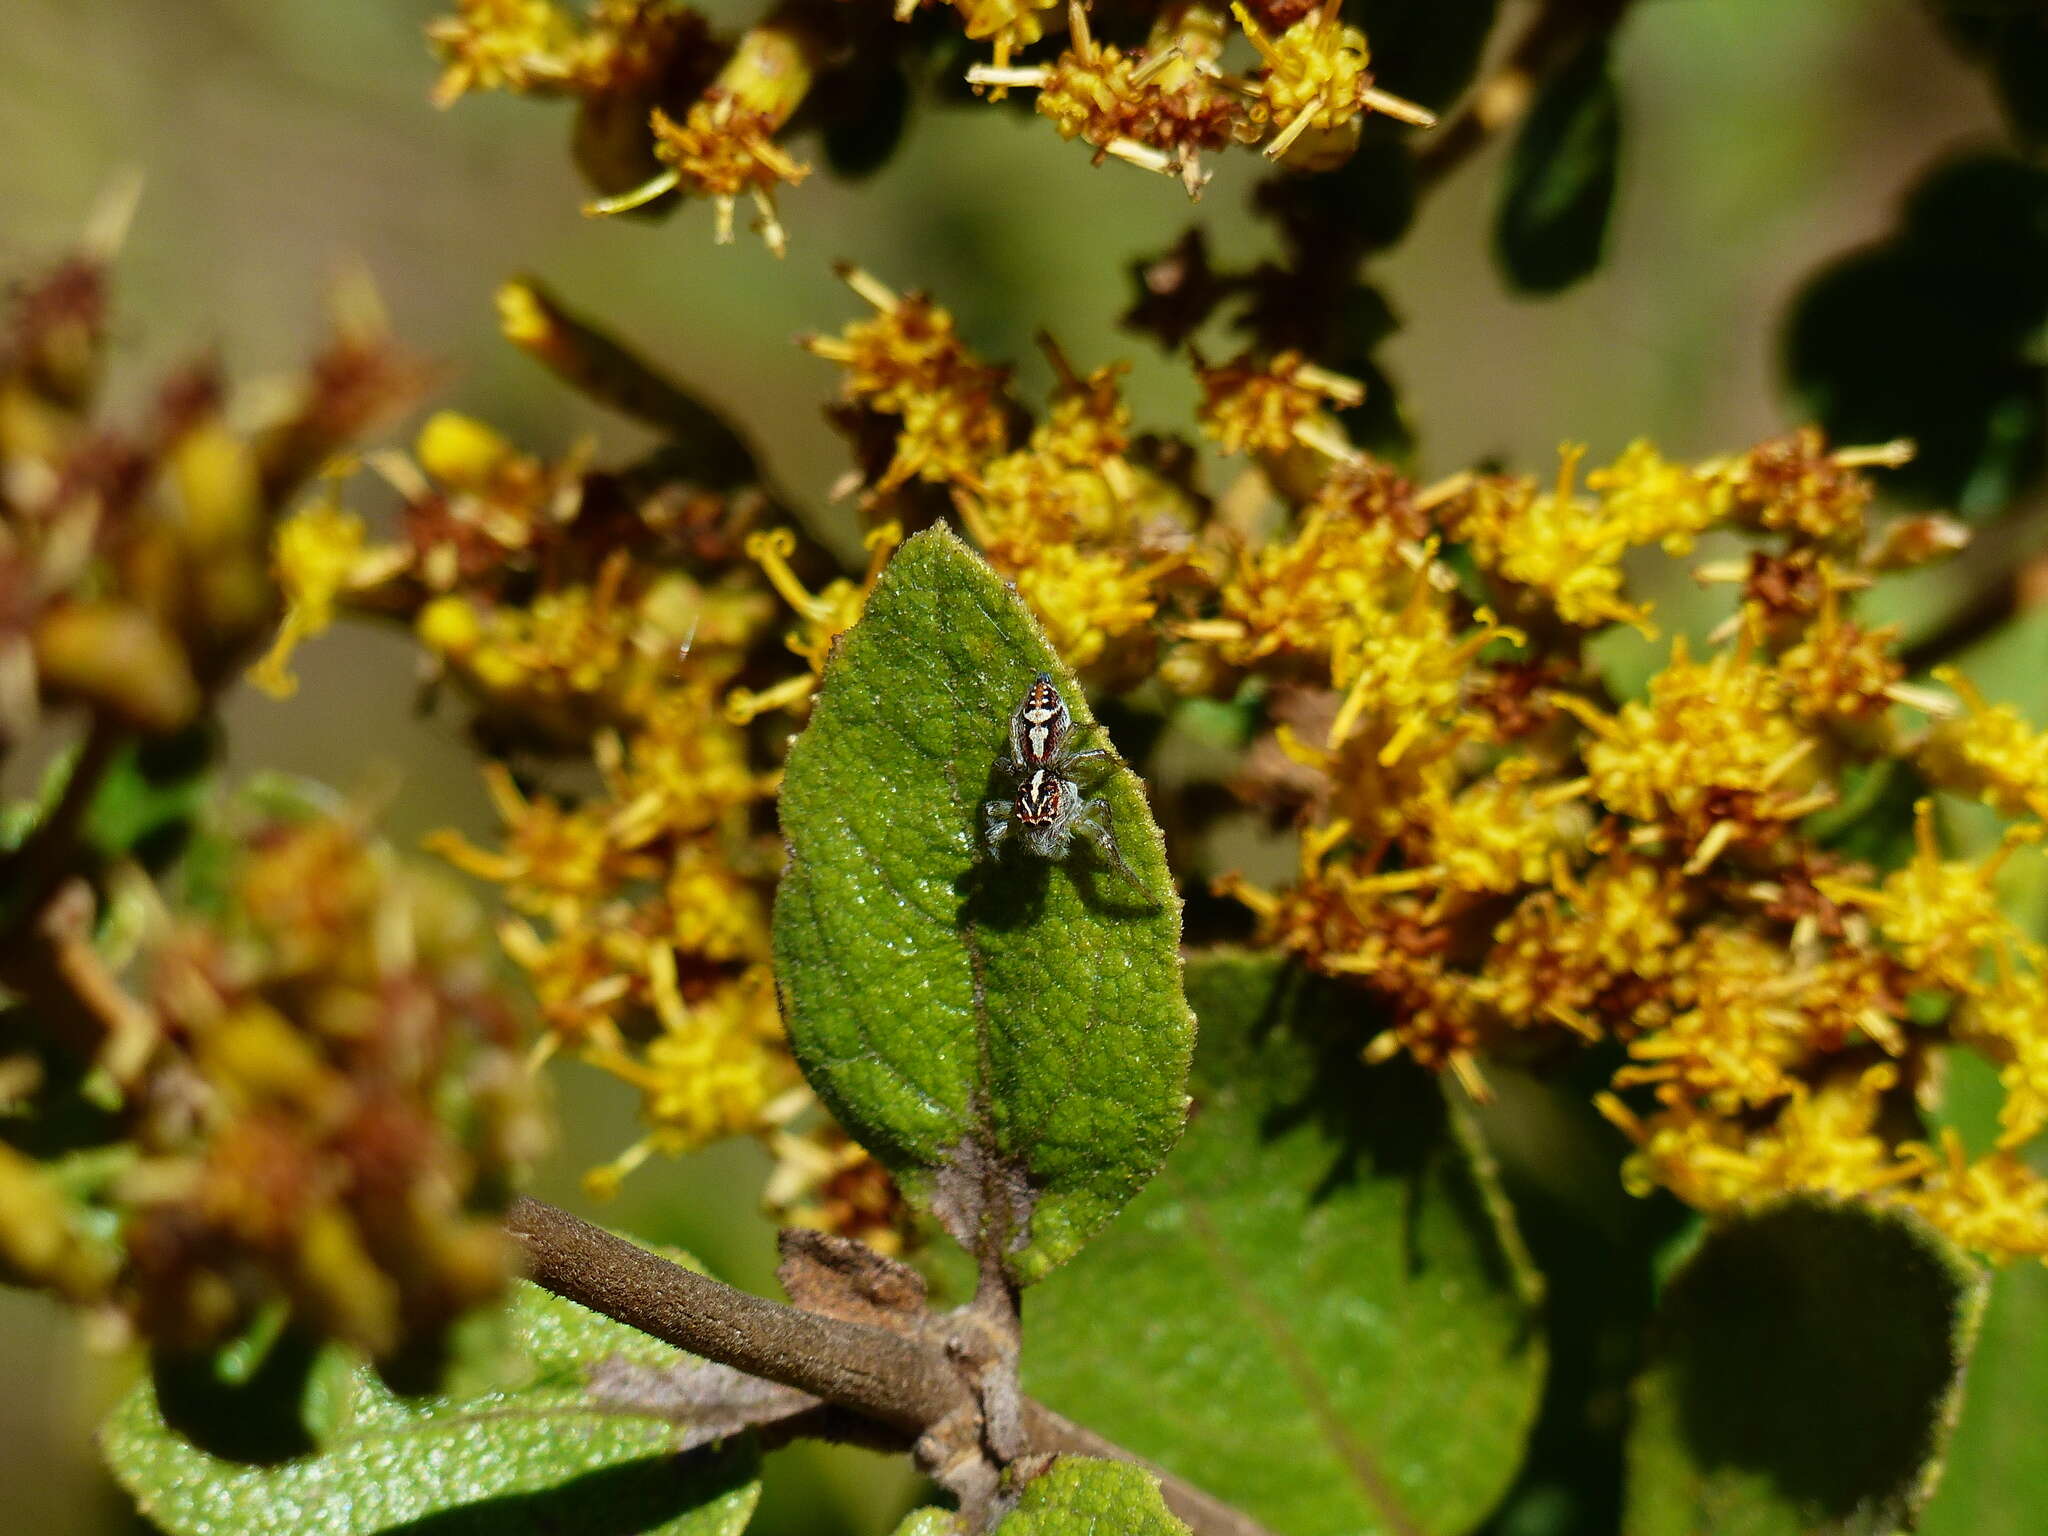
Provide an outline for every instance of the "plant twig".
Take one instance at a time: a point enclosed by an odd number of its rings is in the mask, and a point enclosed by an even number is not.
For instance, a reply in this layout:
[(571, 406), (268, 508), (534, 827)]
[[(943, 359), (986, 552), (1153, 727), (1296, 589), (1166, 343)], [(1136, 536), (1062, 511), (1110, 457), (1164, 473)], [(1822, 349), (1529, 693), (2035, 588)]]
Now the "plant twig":
[(917, 1434), (967, 1403), (967, 1388), (939, 1353), (881, 1328), (829, 1318), (766, 1300), (684, 1268), (544, 1202), (520, 1196), (507, 1212), (506, 1225), (527, 1251), (531, 1278), (546, 1289), (675, 1346)]
[(1415, 168), (1419, 189), (1425, 192), (1449, 176), (1497, 134), (1516, 125), (1526, 115), (1545, 82), (1591, 37), (1617, 27), (1632, 0), (1546, 0), (1501, 64), (1474, 87), (1459, 111), (1415, 153)]
[[(771, 1302), (684, 1268), (544, 1202), (520, 1196), (508, 1211), (505, 1225), (526, 1251), (529, 1278), (544, 1288), (658, 1339), (743, 1371), (811, 1393), (832, 1409), (846, 1410), (915, 1438), (952, 1416), (979, 1411), (969, 1381), (948, 1358), (944, 1345)], [(1019, 1416), (1028, 1453), (1076, 1454), (1130, 1461), (1158, 1475), (1166, 1503), (1196, 1536), (1273, 1536), (1252, 1518), (1027, 1398)]]

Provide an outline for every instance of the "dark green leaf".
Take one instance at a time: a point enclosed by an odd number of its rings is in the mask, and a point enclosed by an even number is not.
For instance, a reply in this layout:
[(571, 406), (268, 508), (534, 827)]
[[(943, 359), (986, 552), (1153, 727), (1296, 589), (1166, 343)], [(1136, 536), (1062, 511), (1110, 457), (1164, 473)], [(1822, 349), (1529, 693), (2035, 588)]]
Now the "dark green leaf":
[(835, 71), (826, 77), (820, 111), (825, 121), (822, 137), (825, 159), (835, 175), (852, 179), (873, 174), (889, 162), (901, 141), (910, 111), (910, 86), (901, 68), (890, 59), (878, 57), (862, 61), (858, 67)]
[(1197, 1106), (1184, 1140), (1152, 1187), (1075, 1263), (1034, 1292), (1026, 1309), (1025, 1385), (1052, 1406), (1291, 1536), (1354, 1536), (1365, 1532), (1464, 1533), (1512, 1480), (1544, 1375), (1535, 1284), (1487, 1166), (1433, 1077), (1406, 1062), (1365, 1067), (1357, 1045), (1372, 1029), (1359, 994), (1310, 980), (1270, 959), (1211, 955), (1190, 964), (1189, 989), (1201, 1026), (1194, 1081)]
[(1356, 0), (1346, 8), (1346, 18), (1366, 32), (1376, 85), (1441, 113), (1470, 83), (1495, 22), (1499, 0), (1431, 0), (1423, 5), (1411, 0)]
[(1588, 276), (1600, 263), (1616, 191), (1621, 135), (1620, 103), (1604, 35), (1589, 44), (1548, 82), (1517, 137), (1507, 170), (1495, 228), (1495, 251), (1504, 272), (1513, 286), (1535, 295), (1557, 292)]
[(997, 1536), (1187, 1536), (1187, 1527), (1167, 1510), (1155, 1476), (1130, 1463), (1061, 1456), (1048, 1471), (1028, 1484), (1015, 1510), (997, 1526)]
[(155, 1392), (144, 1382), (115, 1409), (100, 1431), (106, 1461), (144, 1515), (169, 1536), (505, 1536), (739, 1536), (759, 1496), (751, 1441), (677, 1457), (674, 1425), (593, 1405), (584, 1387), (584, 1368), (613, 1353), (657, 1368), (685, 1358), (680, 1352), (521, 1282), (512, 1306), (503, 1355), (474, 1390), (431, 1399), (398, 1399), (366, 1368), (352, 1368), (331, 1350), (315, 1366), (304, 1419), (317, 1441), (317, 1453), (273, 1466), (251, 1467), (209, 1455), (166, 1427)]
[(1880, 442), (1906, 436), (1918, 445), (1913, 462), (1882, 477), (1902, 497), (1980, 517), (2002, 512), (2040, 474), (2048, 447), (2048, 374), (2039, 349), (2048, 316), (2048, 170), (1998, 155), (1976, 155), (1938, 166), (1910, 194), (1901, 228), (1889, 240), (1842, 258), (1816, 275), (1796, 299), (1787, 329), (1785, 366), (1799, 400), (1840, 443)]
[(1653, 1362), (1639, 1384), (1630, 1452), (1627, 1536), (1790, 1536), (1815, 1530), (1884, 1536), (1910, 1523), (1932, 1484), (1983, 1303), (1982, 1273), (1947, 1241), (1907, 1212), (1800, 1197), (1714, 1227), (1674, 1275), (1661, 1302)]
[(994, 862), (981, 842), (981, 804), (1008, 789), (995, 770), (1010, 716), (1039, 670), (1056, 677), (1081, 731), (1089, 721), (1085, 699), (1014, 592), (942, 527), (915, 536), (888, 567), (859, 624), (842, 638), (827, 669), (811, 724), (790, 750), (780, 807), (791, 858), (774, 907), (776, 965), (793, 1046), (808, 1078), (843, 1124), (921, 1200), (934, 1201), (970, 1250), (987, 1240), (1019, 1279), (1032, 1280), (1073, 1253), (1153, 1175), (1180, 1130), (1193, 1025), (1181, 990), (1178, 905), (1140, 783), (1124, 768), (1082, 769), (1090, 792), (1098, 785), (1137, 888), (1104, 864), (1083, 837), (1063, 864), (1038, 862), (1021, 849)]

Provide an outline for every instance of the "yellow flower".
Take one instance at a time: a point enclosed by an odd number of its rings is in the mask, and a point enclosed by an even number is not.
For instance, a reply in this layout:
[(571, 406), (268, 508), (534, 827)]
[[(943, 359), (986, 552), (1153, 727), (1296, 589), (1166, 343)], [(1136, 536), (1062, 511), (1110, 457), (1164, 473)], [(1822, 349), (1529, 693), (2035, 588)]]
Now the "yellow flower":
[(2000, 952), (2018, 937), (2001, 908), (1995, 885), (1996, 874), (2022, 841), (2031, 841), (2040, 828), (2014, 829), (1996, 852), (1978, 864), (1943, 859), (1933, 821), (1933, 802), (1922, 798), (1915, 806), (1916, 849), (1911, 861), (1885, 878), (1878, 890), (1863, 889), (1839, 880), (1821, 879), (1818, 886), (1829, 898), (1869, 910), (1883, 938), (1898, 950), (1901, 960), (1922, 985), (1970, 995), (1981, 991), (1986, 958)]
[(2008, 954), (2002, 953), (1998, 980), (1981, 992), (1969, 1005), (1964, 1036), (2000, 1064), (2000, 1081), (2004, 1094), (1999, 1114), (2001, 1147), (2015, 1147), (2033, 1139), (2048, 1123), (2048, 980), (2036, 966), (2021, 970), (2014, 967)]
[(1599, 494), (1599, 516), (1633, 546), (1660, 543), (1669, 554), (1683, 554), (1691, 548), (1694, 537), (1725, 517), (1734, 501), (1732, 493), (1714, 478), (1663, 458), (1647, 440), (1634, 440), (1613, 463), (1588, 473), (1587, 488)]
[(1971, 1163), (1959, 1137), (1952, 1129), (1943, 1132), (1939, 1159), (1929, 1158), (1933, 1166), (1923, 1189), (1912, 1193), (1907, 1202), (1958, 1243), (2003, 1262), (2019, 1257), (2048, 1258), (2048, 1182), (2024, 1160), (2010, 1151), (2000, 1151)]
[(1777, 671), (1750, 658), (1748, 645), (1718, 652), (1708, 663), (1693, 662), (1681, 637), (1666, 668), (1650, 680), (1648, 700), (1626, 703), (1616, 716), (1605, 715), (1575, 696), (1559, 695), (1557, 702), (1594, 733), (1583, 752), (1595, 796), (1618, 813), (1666, 831), (1694, 851), (1690, 869), (1704, 869), (1730, 842), (1762, 840), (1833, 798), (1812, 759), (1818, 742), (1793, 720), (1786, 682)]
[(1624, 600), (1622, 563), (1635, 533), (1647, 527), (1657, 537), (1668, 536), (1669, 528), (1650, 519), (1648, 498), (1623, 494), (1617, 515), (1607, 515), (1601, 505), (1576, 496), (1573, 484), (1584, 447), (1570, 444), (1561, 453), (1561, 469), (1551, 493), (1539, 494), (1532, 478), (1479, 477), (1442, 504), (1439, 514), (1448, 535), (1466, 544), (1476, 562), (1502, 580), (1539, 596), (1565, 624), (1588, 628), (1619, 621), (1647, 631), (1648, 606)]
[(570, 58), (579, 34), (572, 17), (554, 0), (457, 0), (457, 14), (436, 20), (426, 28), (430, 42), (446, 63), (433, 96), (437, 105), (446, 106), (473, 89), (549, 90), (566, 88), (571, 77)]
[(810, 352), (847, 368), (844, 391), (848, 399), (871, 410), (900, 418), (893, 458), (873, 489), (883, 493), (913, 478), (939, 483), (977, 484), (983, 466), (1009, 445), (1009, 407), (1004, 392), (1008, 372), (981, 363), (956, 337), (952, 316), (919, 294), (899, 296), (860, 269), (846, 269), (845, 280), (879, 312), (874, 320), (852, 323), (840, 337), (811, 337), (803, 343)]
[(902, 540), (901, 525), (892, 521), (870, 531), (862, 540), (871, 560), (860, 583), (836, 578), (813, 596), (788, 563), (797, 546), (794, 533), (784, 528), (748, 536), (746, 554), (759, 564), (773, 587), (803, 620), (803, 627), (787, 636), (788, 648), (806, 662), (808, 669), (761, 693), (737, 686), (728, 694), (724, 709), (728, 720), (741, 726), (769, 710), (807, 706), (836, 638), (859, 619), (886, 563)]
[[(1407, 538), (1399, 516), (1402, 492), (1389, 489), (1373, 495), (1361, 474), (1332, 473), (1290, 538), (1269, 540), (1243, 550), (1220, 585), (1221, 619), (1182, 626), (1193, 638), (1216, 641), (1225, 660), (1234, 666), (1250, 666), (1278, 653), (1321, 664), (1332, 654), (1342, 622), (1356, 614), (1401, 608), (1417, 596), (1415, 583), (1428, 558), (1420, 545)], [(1393, 478), (1381, 469), (1374, 478), (1385, 482)]]
[(1793, 1073), (1811, 1050), (1811, 1023), (1803, 1005), (1807, 978), (1788, 964), (1783, 946), (1749, 929), (1715, 925), (1695, 934), (1675, 972), (1679, 996), (1677, 1011), (1662, 1027), (1638, 1035), (1629, 1045), (1630, 1064), (1615, 1073), (1615, 1087), (1655, 1084), (1661, 1103), (1693, 1103), (1729, 1117), (1788, 1096), (1793, 1089)]
[(477, 847), (456, 832), (431, 833), (425, 845), (465, 871), (505, 887), (508, 900), (523, 909), (543, 914), (561, 910), (562, 903), (585, 904), (615, 893), (628, 880), (658, 878), (660, 862), (621, 845), (612, 834), (612, 814), (602, 802), (566, 809), (548, 798), (530, 799), (521, 793), (505, 765), (493, 762), (483, 770), (487, 787), (506, 829), (504, 851), (495, 853)]
[(1887, 1197), (1923, 1174), (1929, 1163), (1924, 1147), (1892, 1145), (1875, 1129), (1900, 1081), (1899, 1067), (1888, 1062), (1833, 1072), (1816, 1085), (1793, 1081), (1783, 1110), (1761, 1126), (1707, 1112), (1681, 1101), (1643, 1120), (1612, 1094), (1599, 1095), (1596, 1106), (1635, 1142), (1636, 1150), (1624, 1165), (1624, 1180), (1635, 1194), (1665, 1186), (1693, 1207), (1710, 1212), (1738, 1209), (1788, 1193), (1809, 1192), (1845, 1197)]
[(1809, 427), (1759, 445), (1733, 462), (1709, 469), (1733, 496), (1732, 515), (1764, 531), (1787, 531), (1798, 539), (1852, 547), (1861, 539), (1873, 490), (1868, 478), (1857, 471), (1865, 465), (1901, 464), (1911, 454), (1909, 445), (1892, 444), (1871, 448), (1829, 451), (1821, 431)]
[[(1325, 0), (1318, 10), (1289, 27), (1277, 38), (1270, 38), (1238, 0), (1230, 8), (1265, 66), (1256, 87), (1278, 132), (1264, 150), (1269, 159), (1286, 159), (1299, 170), (1326, 170), (1344, 162), (1357, 146), (1360, 114), (1373, 109), (1421, 127), (1433, 126), (1436, 118), (1421, 107), (1374, 88), (1368, 67), (1369, 51), (1364, 33), (1339, 21), (1341, 0)], [(1318, 137), (1303, 139), (1313, 129)]]
[(1285, 456), (1301, 445), (1333, 461), (1350, 461), (1358, 455), (1327, 411), (1327, 406), (1352, 407), (1364, 400), (1364, 385), (1310, 363), (1301, 353), (1290, 349), (1261, 364), (1248, 352), (1222, 364), (1196, 366), (1202, 398), (1197, 417), (1204, 431), (1230, 452)]
[(771, 1130), (783, 1100), (801, 1080), (783, 1041), (772, 981), (762, 966), (686, 1005), (677, 989), (673, 953), (664, 943), (649, 947), (647, 964), (660, 1031), (638, 1058), (600, 1047), (589, 1060), (640, 1089), (648, 1134), (611, 1163), (586, 1174), (586, 1185), (596, 1194), (612, 1194), (624, 1177), (654, 1153), (678, 1156), (729, 1134)]
[(1554, 1021), (1589, 1039), (1599, 1037), (1603, 1026), (1628, 1033), (1668, 1018), (1672, 975), (1684, 934), (1682, 922), (1694, 899), (1676, 870), (1648, 860), (1623, 854), (1599, 860), (1578, 880), (1559, 859), (1551, 877), (1551, 889), (1529, 896), (1494, 930), (1494, 944), (1481, 971), (1481, 994), (1507, 1021), (1521, 1028)]
[(286, 614), (271, 648), (249, 671), (250, 682), (278, 699), (295, 694), (298, 682), (288, 665), (297, 644), (326, 630), (332, 622), (336, 603), (346, 593), (378, 584), (401, 569), (410, 556), (402, 548), (370, 546), (362, 519), (323, 500), (286, 519), (278, 528), (274, 544), (274, 572), (286, 605)]
[(1967, 711), (1962, 717), (1937, 723), (1916, 755), (1916, 763), (1931, 780), (1946, 788), (1975, 797), (2007, 815), (2029, 814), (2048, 821), (2048, 731), (2035, 731), (2012, 704), (1989, 705), (1979, 691), (1955, 668), (1937, 668), (1933, 676), (1962, 696)]

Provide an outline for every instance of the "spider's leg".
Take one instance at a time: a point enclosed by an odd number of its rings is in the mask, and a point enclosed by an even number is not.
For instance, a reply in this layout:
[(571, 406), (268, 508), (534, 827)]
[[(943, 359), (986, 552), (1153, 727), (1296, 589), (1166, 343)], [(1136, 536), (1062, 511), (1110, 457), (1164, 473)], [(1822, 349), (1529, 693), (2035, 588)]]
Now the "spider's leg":
[(1107, 862), (1127, 880), (1142, 891), (1144, 886), (1122, 857), (1109, 820), (1110, 806), (1107, 798), (1097, 797), (1084, 802), (1072, 820), (1071, 826), (1085, 832)]
[(983, 803), (982, 810), (984, 840), (989, 851), (993, 854), (999, 853), (1003, 840), (1011, 829), (1010, 814), (1013, 806), (1008, 801), (992, 799)]
[(1115, 760), (1115, 753), (1102, 747), (1074, 752), (1065, 756), (1063, 761), (1065, 766), (1096, 760)]

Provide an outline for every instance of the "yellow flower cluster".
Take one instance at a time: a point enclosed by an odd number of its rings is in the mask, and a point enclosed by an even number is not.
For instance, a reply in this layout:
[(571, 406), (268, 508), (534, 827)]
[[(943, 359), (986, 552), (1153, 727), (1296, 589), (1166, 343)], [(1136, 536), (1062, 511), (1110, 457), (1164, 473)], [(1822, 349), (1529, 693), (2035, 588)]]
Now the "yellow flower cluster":
[[(838, 1134), (813, 1111), (783, 1037), (769, 965), (768, 897), (781, 857), (763, 814), (778, 781), (772, 757), (747, 727), (765, 711), (806, 705), (834, 637), (856, 619), (899, 533), (887, 526), (869, 536), (875, 557), (864, 581), (833, 580), (813, 597), (792, 565), (797, 542), (789, 530), (749, 528), (742, 506), (711, 497), (679, 519), (669, 491), (622, 505), (616, 478), (594, 474), (582, 446), (554, 465), (521, 453), (483, 424), (445, 412), (426, 422), (410, 458), (384, 453), (371, 461), (403, 500), (393, 541), (371, 543), (362, 519), (323, 501), (281, 526), (274, 558), (289, 606), (278, 644), (258, 679), (277, 681), (292, 642), (323, 627), (338, 608), (409, 619), (425, 652), (476, 704), (478, 730), (508, 754), (484, 772), (503, 830), (491, 846), (445, 831), (428, 843), (460, 869), (500, 887), (510, 911), (498, 929), (503, 950), (523, 972), (545, 1027), (530, 1067), (564, 1049), (640, 1091), (646, 1134), (587, 1181), (605, 1192), (655, 1152), (676, 1155), (733, 1133), (768, 1136), (795, 1167)], [(543, 790), (549, 758), (585, 755), (596, 783), (575, 794)], [(763, 688), (754, 684), (785, 671), (774, 593), (797, 608), (802, 626), (786, 640), (803, 667)], [(903, 1212), (884, 1176), (871, 1217), (900, 1224)]]
[[(1298, 171), (1326, 171), (1346, 162), (1358, 147), (1365, 115), (1375, 111), (1422, 128), (1435, 125), (1432, 113), (1373, 84), (1365, 35), (1339, 20), (1340, 0), (1329, 0), (1294, 18), (1274, 35), (1240, 2), (1224, 11), (1206, 4), (1176, 4), (1161, 10), (1142, 49), (1130, 51), (1094, 41), (1081, 0), (1068, 0), (1069, 48), (1051, 64), (1011, 67), (1010, 54), (1042, 37), (1051, 0), (956, 0), (968, 20), (968, 36), (995, 38), (995, 60), (969, 68), (967, 80), (998, 99), (1014, 86), (1038, 90), (1037, 111), (1054, 122), (1063, 138), (1081, 138), (1097, 148), (1096, 163), (1109, 156), (1180, 179), (1192, 198), (1208, 180), (1199, 156), (1233, 143), (1262, 144), (1265, 156)], [(1233, 16), (1260, 63), (1248, 77), (1228, 73), (1219, 64)]]
[(431, 1345), (436, 1333), (497, 1289), (513, 1271), (513, 1256), (489, 1206), (540, 1150), (543, 1128), (518, 1052), (514, 1014), (490, 988), (474, 908), (446, 879), (404, 867), (347, 816), (312, 815), (258, 822), (226, 861), (221, 919), (184, 919), (149, 945), (146, 995), (162, 1037), (138, 1096), (137, 1160), (112, 1190), (125, 1207), (128, 1263), (117, 1294), (146, 1337), (175, 1348), (197, 1348), (231, 1336), (278, 1295), (310, 1326), (386, 1360)]
[[(1676, 464), (1641, 442), (1582, 476), (1583, 449), (1566, 448), (1555, 482), (1465, 473), (1421, 490), (1349, 444), (1338, 414), (1358, 393), (1290, 353), (1196, 365), (1202, 430), (1252, 463), (1212, 497), (1192, 474), (1153, 480), (1109, 369), (1080, 377), (1057, 355), (1054, 405), (1028, 432), (994, 370), (966, 356), (943, 310), (870, 292), (882, 316), (814, 349), (847, 366), (849, 395), (883, 417), (870, 506), (901, 496), (911, 465), (950, 485), (961, 519), (1093, 681), (1123, 688), (1144, 677), (1251, 708), (1255, 738), (1234, 787), (1260, 806), (1297, 816), (1299, 876), (1273, 889), (1225, 873), (1215, 886), (1250, 909), (1259, 939), (1370, 993), (1382, 1025), (1359, 1045), (1370, 1060), (1404, 1052), (1485, 1092), (1485, 1058), (1577, 1041), (1617, 1041), (1626, 1055), (1600, 1105), (1637, 1143), (1626, 1177), (1716, 1210), (1803, 1188), (1906, 1202), (1987, 1254), (2048, 1253), (2048, 1191), (2019, 1153), (2048, 1123), (2048, 1031), (2041, 951), (2005, 915), (1994, 883), (2041, 831), (2029, 819), (1987, 860), (1945, 857), (1930, 805), (1919, 812), (1917, 851), (1897, 869), (1872, 869), (1830, 849), (1824, 820), (1859, 776), (1902, 774), (2031, 819), (2048, 803), (2048, 736), (1943, 672), (1949, 691), (1909, 681), (1891, 631), (1859, 623), (1854, 601), (1884, 571), (1956, 548), (1955, 525), (1929, 518), (1875, 519), (1863, 466), (1897, 461), (1899, 448), (1835, 451), (1807, 430), (1719, 461)], [(1736, 612), (1703, 644), (1679, 639), (1638, 697), (1618, 696), (1588, 658), (1587, 637), (1616, 624), (1651, 633), (1651, 606), (1628, 589), (1637, 552), (1683, 553), (1710, 530), (1749, 541), (1747, 557), (1701, 568), (1740, 585)], [(1910, 1128), (1955, 1051), (1994, 1061), (2006, 1089), (2001, 1145), (1980, 1159)], [(1199, 825), (1177, 830), (1177, 860), (1204, 858)]]
[(958, 338), (951, 315), (920, 295), (899, 296), (864, 272), (849, 271), (848, 282), (879, 313), (833, 337), (810, 338), (806, 348), (845, 369), (844, 394), (862, 417), (851, 429), (860, 439), (866, 422), (878, 422), (894, 442), (885, 464), (863, 488), (871, 512), (889, 505), (912, 479), (948, 487), (956, 512), (999, 569), (1016, 580), (1070, 663), (1097, 676), (1135, 682), (1154, 662), (1160, 604), (1174, 587), (1200, 578), (1192, 545), (1188, 497), (1166, 475), (1133, 455), (1128, 411), (1121, 401), (1118, 367), (1081, 376), (1051, 342), (1045, 343), (1058, 380), (1046, 416), (1011, 447), (1028, 413), (1006, 392), (1007, 371), (984, 364)]

